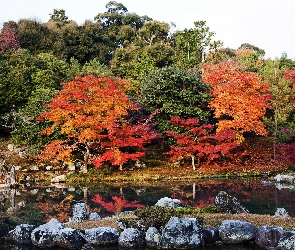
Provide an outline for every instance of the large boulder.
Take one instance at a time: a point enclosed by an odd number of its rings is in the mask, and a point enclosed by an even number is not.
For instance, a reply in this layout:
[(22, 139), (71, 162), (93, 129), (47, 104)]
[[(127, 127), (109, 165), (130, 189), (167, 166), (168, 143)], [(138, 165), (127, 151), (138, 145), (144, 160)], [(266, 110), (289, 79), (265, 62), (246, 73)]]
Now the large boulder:
[(176, 199), (168, 198), (169, 197), (164, 197), (157, 201), (157, 204), (156, 202), (155, 206), (159, 206), (171, 208), (175, 208), (182, 207), (184, 206), (180, 200)]
[(150, 228), (146, 231), (145, 236), (145, 242), (147, 246), (152, 247), (159, 247), (161, 239), (161, 235), (158, 230), (154, 227), (148, 227)]
[(57, 242), (56, 241), (59, 235), (61, 230), (65, 228), (65, 226), (56, 219), (52, 218), (48, 223), (41, 225), (33, 230), (31, 236), (32, 243), (37, 246), (41, 248), (49, 247), (53, 247), (57, 246)]
[(171, 217), (164, 229), (162, 231), (160, 247), (164, 249), (184, 249), (195, 248), (201, 245), (202, 241), (202, 230), (198, 223), (198, 220), (194, 218), (189, 218), (181, 219), (177, 217)]
[(70, 217), (69, 222), (82, 222), (87, 220), (88, 219), (87, 208), (85, 203), (77, 203), (73, 205), (72, 212), (72, 217)]
[(256, 228), (251, 223), (243, 221), (235, 220), (227, 220), (223, 221), (219, 228), (219, 234), (223, 242), (227, 244), (238, 244), (250, 242), (254, 240), (255, 238)]
[(219, 234), (219, 229), (215, 228), (203, 228), (203, 240), (205, 245), (210, 244), (215, 244), (216, 242), (220, 242), (221, 240), (221, 238)]
[(240, 204), (236, 198), (231, 196), (224, 191), (220, 191), (216, 197), (215, 198), (215, 205), (218, 209), (220, 213), (230, 213), (234, 214), (245, 213), (249, 213), (249, 211), (244, 207)]
[(275, 211), (275, 216), (286, 217), (290, 217), (288, 213), (285, 208), (277, 208), (276, 213)]
[(295, 231), (293, 230), (289, 231), (286, 231), (281, 237), (278, 244), (277, 249), (278, 250), (294, 250), (295, 248)]
[(8, 232), (7, 236), (5, 238), (6, 241), (11, 242), (15, 242), (19, 244), (30, 244), (32, 243), (31, 236), (32, 231), (34, 230), (36, 226), (27, 224), (21, 224), (17, 226), (12, 230)]
[(99, 227), (97, 228), (86, 229), (85, 232), (85, 237), (87, 242), (92, 244), (93, 245), (107, 245), (116, 244), (118, 243), (118, 239), (120, 234), (118, 230), (114, 228), (108, 227)]
[(68, 249), (80, 249), (86, 242), (85, 238), (79, 230), (71, 228), (63, 228), (65, 229), (61, 229), (58, 236), (55, 241), (57, 246)]
[(127, 228), (121, 233), (119, 237), (118, 242), (119, 247), (129, 249), (136, 249), (144, 246), (145, 243), (144, 242), (143, 237), (141, 233), (138, 229), (132, 228)]
[(262, 226), (260, 227), (259, 227), (256, 233), (255, 242), (258, 246), (264, 249), (273, 250), (277, 249), (278, 244), (280, 239), (284, 233), (285, 231), (280, 227)]

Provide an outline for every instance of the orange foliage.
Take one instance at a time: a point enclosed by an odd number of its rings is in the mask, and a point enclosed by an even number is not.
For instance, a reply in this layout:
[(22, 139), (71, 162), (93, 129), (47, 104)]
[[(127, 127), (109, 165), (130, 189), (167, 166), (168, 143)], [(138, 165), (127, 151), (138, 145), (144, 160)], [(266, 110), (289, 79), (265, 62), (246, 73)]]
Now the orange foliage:
[(222, 63), (215, 65), (205, 65), (203, 72), (203, 80), (212, 86), (211, 92), (214, 99), (209, 103), (210, 107), (214, 109), (215, 116), (218, 120), (218, 130), (228, 129), (232, 129), (241, 134), (245, 132), (253, 132), (258, 135), (267, 135), (267, 132), (261, 119), (269, 105), (270, 95), (266, 93), (269, 89), (268, 84), (262, 81), (260, 76), (258, 74), (251, 72), (240, 72), (239, 67), (228, 62), (226, 63)]
[[(148, 125), (132, 125), (124, 118), (128, 115), (128, 111), (137, 109), (133, 103), (128, 98), (125, 92), (130, 86), (128, 82), (120, 79), (113, 80), (107, 77), (103, 77), (85, 76), (63, 84), (63, 90), (47, 105), (48, 111), (41, 114), (38, 119), (48, 120), (52, 122), (52, 126), (40, 132), (43, 134), (50, 135), (56, 130), (60, 132), (64, 139), (54, 140), (44, 147), (43, 151), (38, 157), (43, 161), (68, 161), (73, 158), (73, 153), (78, 152), (84, 156), (83, 161), (84, 165), (94, 163), (98, 168), (103, 161), (108, 161), (113, 165), (121, 165), (129, 159), (136, 160), (145, 153), (137, 151), (144, 149), (144, 144), (156, 136), (155, 133), (149, 133), (150, 129)], [(128, 151), (132, 147), (132, 154)]]

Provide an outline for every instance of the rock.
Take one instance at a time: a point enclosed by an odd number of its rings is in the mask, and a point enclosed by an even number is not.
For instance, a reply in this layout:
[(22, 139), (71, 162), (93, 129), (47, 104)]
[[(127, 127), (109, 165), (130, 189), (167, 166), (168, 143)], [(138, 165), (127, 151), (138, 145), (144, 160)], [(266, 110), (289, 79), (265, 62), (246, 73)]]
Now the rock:
[(31, 236), (32, 231), (36, 228), (35, 227), (34, 225), (25, 224), (21, 224), (17, 226), (16, 227), (16, 228), (8, 232), (8, 234), (5, 238), (5, 240), (9, 242), (10, 241), (15, 242), (19, 244), (30, 244), (32, 243)]
[(255, 238), (256, 229), (251, 223), (243, 221), (235, 220), (224, 220), (219, 228), (219, 234), (223, 242), (227, 244), (235, 244), (246, 243), (254, 240)]
[(31, 235), (32, 243), (41, 248), (58, 246), (56, 241), (59, 235), (61, 230), (65, 228), (65, 226), (56, 219), (52, 218), (50, 221), (45, 224), (41, 225), (33, 230)]
[(101, 218), (99, 214), (95, 212), (91, 213), (90, 213), (88, 217), (89, 220), (100, 220)]
[(144, 242), (143, 237), (141, 233), (138, 229), (132, 228), (127, 228), (121, 233), (118, 239), (118, 243), (119, 247), (130, 249), (131, 248), (136, 249), (144, 246)]
[(64, 248), (71, 249), (77, 249), (82, 247), (86, 242), (84, 236), (79, 230), (70, 228), (65, 228), (60, 230), (58, 236), (57, 236), (55, 241), (57, 246)]
[(38, 166), (33, 166), (29, 169), (32, 171), (39, 171), (39, 170)]
[(69, 220), (69, 222), (82, 222), (87, 220), (87, 211), (86, 204), (84, 203), (75, 203), (72, 210), (72, 216)]
[(167, 197), (164, 197), (157, 201), (157, 204), (156, 202), (155, 206), (159, 206), (171, 208), (183, 207), (183, 205), (180, 200), (176, 199), (172, 199)]
[(275, 176), (274, 179), (276, 182), (287, 183), (293, 183), (294, 181), (294, 176), (288, 175), (281, 175), (279, 174)]
[(256, 233), (255, 242), (258, 246), (264, 249), (274, 250), (277, 249), (277, 246), (280, 239), (284, 232), (283, 228), (279, 227), (262, 226), (260, 227), (259, 227)]
[(13, 150), (14, 152), (14, 145), (12, 144), (8, 144), (7, 146), (8, 150), (12, 152)]
[(219, 234), (219, 230), (216, 228), (203, 228), (203, 239), (205, 244), (214, 244), (219, 241), (221, 241), (221, 238)]
[(288, 213), (285, 208), (277, 208), (276, 213), (275, 211), (275, 216), (286, 217), (290, 217)]
[(53, 166), (49, 166), (51, 165), (47, 166), (44, 168), (48, 171), (49, 171), (53, 169)]
[(249, 213), (249, 211), (240, 204), (236, 198), (231, 196), (224, 191), (220, 191), (216, 197), (215, 198), (215, 205), (218, 209), (220, 213), (230, 213), (234, 214), (245, 213)]
[(93, 245), (107, 245), (116, 244), (118, 243), (118, 239), (120, 234), (118, 230), (114, 228), (108, 227), (99, 227), (97, 228), (86, 229), (85, 232), (85, 237), (87, 242), (92, 244)]
[(66, 181), (66, 175), (60, 175), (58, 176), (57, 176), (51, 179), (51, 183), (61, 183)]
[(76, 169), (75, 165), (70, 165), (72, 166), (67, 166), (67, 170), (70, 171), (75, 171)]
[(150, 228), (146, 231), (145, 236), (145, 242), (147, 246), (152, 247), (159, 247), (161, 239), (161, 236), (157, 229), (154, 227), (148, 227)]
[(181, 219), (177, 217), (171, 217), (164, 229), (163, 229), (161, 237), (160, 247), (164, 249), (184, 249), (195, 248), (201, 245), (202, 241), (202, 230), (198, 223), (197, 219), (193, 218), (189, 218)]
[(295, 248), (295, 231), (293, 230), (291, 231), (286, 231), (281, 237), (278, 244), (277, 249), (278, 250), (294, 250)]

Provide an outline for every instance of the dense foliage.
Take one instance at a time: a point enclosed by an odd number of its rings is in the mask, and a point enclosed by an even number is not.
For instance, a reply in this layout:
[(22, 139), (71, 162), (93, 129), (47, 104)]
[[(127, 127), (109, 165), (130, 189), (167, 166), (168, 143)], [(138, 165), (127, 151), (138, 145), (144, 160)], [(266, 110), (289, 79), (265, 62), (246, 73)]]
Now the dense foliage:
[[(106, 11), (96, 15), (93, 21), (87, 20), (82, 24), (78, 24), (67, 16), (65, 10), (56, 9), (49, 15), (50, 19), (45, 24), (33, 19), (5, 22), (0, 32), (0, 129), (10, 132), (13, 143), (25, 145), (31, 149), (31, 154), (39, 153), (39, 158), (45, 161), (51, 160), (68, 162), (81, 161), (86, 170), (87, 165), (112, 165), (121, 167), (125, 164), (143, 157), (149, 143), (169, 142), (168, 154), (175, 160), (182, 158), (191, 157), (193, 167), (196, 156), (197, 162), (212, 161), (218, 158), (226, 158), (236, 146), (244, 144), (244, 139), (262, 136), (272, 137), (274, 158), (284, 157), (294, 167), (294, 160), (290, 155), (295, 154), (294, 138), (295, 126), (295, 72), (295, 62), (284, 53), (274, 60), (264, 59), (265, 51), (252, 44), (244, 43), (237, 49), (222, 48), (222, 42), (214, 40), (215, 33), (210, 30), (205, 21), (196, 21), (193, 28), (170, 32), (173, 25), (129, 12), (123, 4), (111, 0), (106, 6)], [(152, 126), (158, 131), (151, 131)], [(279, 157), (278, 152), (284, 152)]]

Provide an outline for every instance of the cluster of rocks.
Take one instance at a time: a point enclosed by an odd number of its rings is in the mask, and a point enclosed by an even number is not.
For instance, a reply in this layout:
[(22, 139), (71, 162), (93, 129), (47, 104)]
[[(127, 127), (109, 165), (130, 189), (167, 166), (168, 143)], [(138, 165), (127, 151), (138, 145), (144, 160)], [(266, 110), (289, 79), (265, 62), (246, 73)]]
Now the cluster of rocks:
[[(199, 224), (197, 218), (185, 218), (171, 217), (165, 227), (161, 230), (154, 227), (145, 228), (143, 227), (125, 227), (119, 224), (120, 230), (110, 227), (100, 227), (81, 230), (70, 228), (55, 219), (51, 219), (49, 222), (38, 227), (32, 225), (24, 224), (19, 225), (6, 236), (6, 241), (13, 242), (20, 244), (32, 244), (40, 248), (59, 247), (70, 249), (91, 249), (91, 246), (106, 246), (116, 244), (122, 249), (137, 249), (146, 246), (161, 249), (192, 249), (197, 247), (215, 244), (236, 244), (255, 243), (260, 247), (264, 249), (295, 249), (295, 231), (286, 231), (280, 227), (274, 227), (264, 226), (257, 228), (249, 222), (237, 220), (224, 220), (221, 224), (219, 228), (202, 228)], [(99, 215), (94, 213), (87, 214), (86, 203), (76, 203), (73, 208), (73, 214), (69, 222), (79, 222), (91, 219), (96, 220), (100, 219)], [(248, 212), (240, 208), (236, 207), (240, 205), (235, 199), (222, 191), (215, 199), (218, 207), (221, 203), (224, 210), (226, 202), (230, 206), (234, 206), (237, 211)], [(158, 201), (156, 205), (161, 206), (177, 207), (183, 206), (179, 200), (165, 197)], [(233, 212), (233, 208), (227, 210)]]

